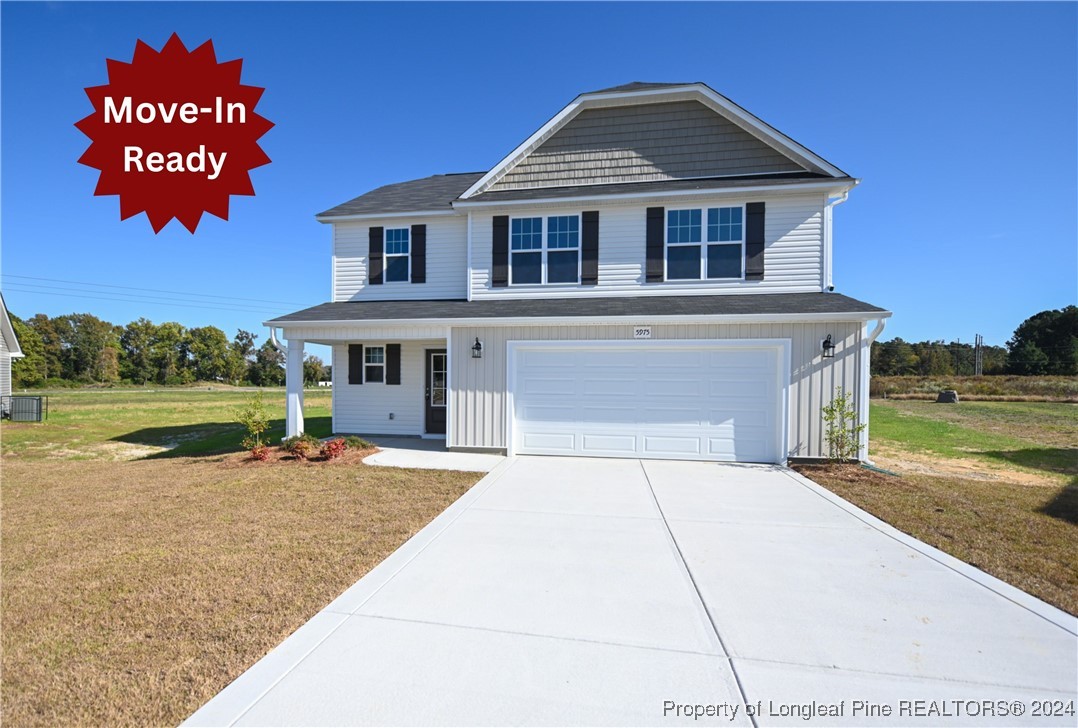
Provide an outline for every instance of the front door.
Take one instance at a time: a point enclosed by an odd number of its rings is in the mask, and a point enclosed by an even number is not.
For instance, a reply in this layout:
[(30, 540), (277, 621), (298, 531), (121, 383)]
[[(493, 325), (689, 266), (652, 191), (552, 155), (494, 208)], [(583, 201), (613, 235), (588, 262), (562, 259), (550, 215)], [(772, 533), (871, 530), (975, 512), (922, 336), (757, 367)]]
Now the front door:
[(425, 409), (426, 434), (445, 434), (447, 417), (447, 350), (426, 350)]

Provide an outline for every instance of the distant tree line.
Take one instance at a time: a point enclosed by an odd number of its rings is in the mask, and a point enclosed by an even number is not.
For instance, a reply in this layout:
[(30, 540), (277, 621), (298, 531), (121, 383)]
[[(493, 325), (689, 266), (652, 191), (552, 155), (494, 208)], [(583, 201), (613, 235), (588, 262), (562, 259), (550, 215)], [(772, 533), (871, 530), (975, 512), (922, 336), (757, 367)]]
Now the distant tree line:
[[(1051, 375), (1078, 376), (1078, 305), (1057, 310), (1043, 311), (1025, 320), (1016, 330), (1006, 346), (982, 346), (983, 374)], [(889, 341), (874, 343), (871, 354), (871, 374), (884, 376), (913, 375), (931, 376), (948, 375), (966, 376), (975, 374), (975, 347), (970, 343), (937, 341), (909, 342), (896, 338)]]
[[(240, 329), (231, 341), (222, 330), (213, 326), (188, 328), (176, 322), (154, 323), (142, 317), (120, 327), (85, 312), (50, 318), (42, 313), (24, 321), (11, 315), (14, 330), (25, 356), (12, 362), (12, 384), (18, 388), (88, 384), (180, 385), (201, 381), (226, 383), (235, 385), (280, 386), (285, 382), (284, 357), (268, 340), (256, 347), (257, 335)], [(309, 386), (328, 376), (328, 369), (318, 357), (309, 354), (304, 363), (304, 379)]]

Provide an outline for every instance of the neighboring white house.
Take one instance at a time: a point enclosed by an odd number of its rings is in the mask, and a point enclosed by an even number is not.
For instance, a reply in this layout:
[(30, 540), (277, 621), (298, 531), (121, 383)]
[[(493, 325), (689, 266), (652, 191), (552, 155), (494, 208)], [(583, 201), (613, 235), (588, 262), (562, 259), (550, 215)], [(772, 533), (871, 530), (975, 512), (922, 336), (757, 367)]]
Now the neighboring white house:
[[(580, 95), (488, 172), (442, 175), (382, 187), (316, 216), (333, 228), (332, 301), (265, 322), (287, 338), (288, 435), (303, 432), (302, 366), (305, 341), (329, 345), (332, 351), (334, 432), (445, 437), (449, 448), (542, 454), (775, 462), (827, 455), (821, 411), (837, 387), (853, 394), (862, 422), (868, 418), (869, 347), (891, 312), (832, 292), (832, 210), (859, 181), (703, 84), (633, 84)], [(862, 436), (861, 457), (867, 457), (867, 432)]]
[(0, 294), (0, 396), (7, 396), (11, 394), (11, 359), (20, 358), (24, 356), (14, 331), (2, 294)]

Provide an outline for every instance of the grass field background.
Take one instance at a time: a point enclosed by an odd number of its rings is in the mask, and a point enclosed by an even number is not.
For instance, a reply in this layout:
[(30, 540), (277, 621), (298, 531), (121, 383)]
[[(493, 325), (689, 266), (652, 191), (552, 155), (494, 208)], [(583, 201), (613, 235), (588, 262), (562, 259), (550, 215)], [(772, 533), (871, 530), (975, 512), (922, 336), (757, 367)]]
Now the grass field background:
[[(21, 457), (84, 459), (147, 457), (176, 457), (224, 453), (238, 451), (245, 431), (236, 421), (236, 409), (254, 395), (253, 391), (240, 389), (177, 388), (173, 389), (106, 389), (60, 390), (40, 393), (49, 397), (48, 419), (42, 423), (6, 423), (1, 434), (4, 453)], [(305, 429), (320, 438), (331, 434), (331, 391), (323, 388), (305, 391)], [(285, 395), (283, 388), (263, 389), (266, 408), (272, 420), (265, 440), (277, 443), (284, 435)]]

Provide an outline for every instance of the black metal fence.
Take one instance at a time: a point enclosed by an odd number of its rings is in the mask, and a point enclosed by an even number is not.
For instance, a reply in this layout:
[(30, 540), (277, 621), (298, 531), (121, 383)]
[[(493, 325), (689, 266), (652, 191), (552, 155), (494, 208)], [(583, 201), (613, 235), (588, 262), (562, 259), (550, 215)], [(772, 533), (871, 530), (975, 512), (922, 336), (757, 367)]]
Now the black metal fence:
[(11, 395), (0, 396), (0, 417), (17, 422), (39, 422), (48, 417), (48, 396)]

